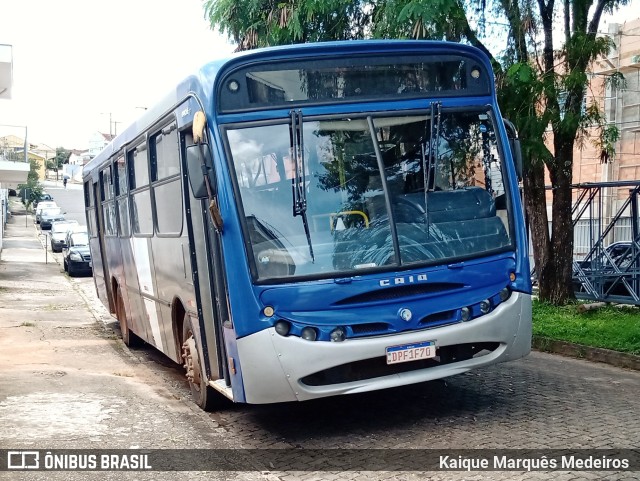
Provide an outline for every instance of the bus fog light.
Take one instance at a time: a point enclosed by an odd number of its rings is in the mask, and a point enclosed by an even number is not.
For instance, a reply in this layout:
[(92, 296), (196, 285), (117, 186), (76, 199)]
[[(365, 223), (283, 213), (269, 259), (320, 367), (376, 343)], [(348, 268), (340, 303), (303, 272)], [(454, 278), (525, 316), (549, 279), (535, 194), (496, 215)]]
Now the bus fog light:
[(506, 301), (506, 300), (510, 297), (511, 293), (510, 289), (506, 288), (505, 288), (500, 291), (499, 296), (502, 302)]
[(338, 327), (330, 332), (330, 340), (333, 342), (340, 342), (344, 341), (346, 337), (346, 333), (344, 328), (342, 327)]
[(480, 309), (483, 314), (487, 314), (491, 309), (491, 304), (489, 300), (484, 300), (480, 302)]
[(311, 327), (305, 327), (302, 331), (301, 333), (301, 337), (306, 340), (311, 341), (315, 341), (317, 337), (317, 333), (315, 329)]
[(471, 318), (471, 311), (468, 307), (465, 307), (461, 308), (461, 320), (465, 322), (470, 320)]
[(280, 335), (283, 336), (287, 336), (289, 333), (290, 329), (290, 325), (288, 322), (281, 320), (277, 321), (274, 326), (276, 332)]

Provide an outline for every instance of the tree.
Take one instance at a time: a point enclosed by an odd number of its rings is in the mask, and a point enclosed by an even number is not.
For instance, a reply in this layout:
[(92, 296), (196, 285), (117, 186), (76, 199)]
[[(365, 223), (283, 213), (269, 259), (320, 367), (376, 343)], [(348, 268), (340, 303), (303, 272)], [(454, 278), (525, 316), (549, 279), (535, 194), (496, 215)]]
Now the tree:
[(58, 170), (61, 169), (63, 164), (68, 164), (70, 156), (72, 152), (61, 147), (56, 147), (56, 155), (54, 159), (55, 164)]
[[(629, 0), (565, 0), (561, 3), (554, 0), (501, 0), (470, 2), (459, 0), (366, 0), (361, 2), (308, 0), (276, 2), (264, 0), (238, 2), (234, 0), (205, 0), (204, 7), (212, 27), (226, 34), (238, 44), (238, 51), (262, 46), (332, 39), (337, 40), (371, 37), (390, 38), (444, 39), (472, 44), (484, 51), (490, 58), (496, 72), (498, 94), (502, 113), (513, 121), (521, 134), (526, 171), (524, 181), (525, 207), (530, 222), (535, 261), (539, 275), (540, 299), (561, 305), (574, 297), (572, 287), (573, 226), (571, 218), (573, 153), (576, 142), (594, 122), (601, 127), (601, 140), (611, 148), (616, 132), (604, 127), (603, 116), (595, 105), (583, 108), (588, 80), (588, 67), (598, 56), (606, 54), (612, 45), (609, 38), (596, 36), (603, 14), (626, 4)], [(508, 33), (503, 55), (497, 58), (481, 39), (488, 34), (489, 17), (501, 19)], [(549, 233), (546, 205), (545, 165), (551, 181), (552, 208), (551, 229)], [(552, 140), (545, 137), (549, 125), (553, 133)]]
[(39, 178), (38, 173), (39, 165), (38, 161), (34, 159), (30, 159), (30, 170), (27, 176), (27, 183), (18, 185), (18, 189), (20, 190), (20, 195), (27, 207), (28, 207), (32, 204), (34, 200), (39, 199), (43, 192), (43, 188), (39, 182)]
[(211, 25), (230, 37), (238, 44), (237, 50), (245, 50), (272, 45), (334, 40), (364, 39), (371, 22), (371, 15), (367, 13), (367, 3), (348, 0), (307, 0), (300, 2), (289, 0), (281, 2), (272, 1), (204, 0), (205, 15), (210, 19)]

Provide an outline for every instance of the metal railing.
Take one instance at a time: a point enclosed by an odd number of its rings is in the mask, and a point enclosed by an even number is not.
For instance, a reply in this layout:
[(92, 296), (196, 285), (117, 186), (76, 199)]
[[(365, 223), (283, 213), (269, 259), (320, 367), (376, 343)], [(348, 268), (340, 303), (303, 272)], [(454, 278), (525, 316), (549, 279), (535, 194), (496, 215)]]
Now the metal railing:
[[(27, 138), (27, 126), (0, 124), (0, 160), (22, 162), (29, 162), (28, 157), (29, 146)], [(9, 141), (12, 137), (19, 139), (23, 135), (23, 145), (19, 145)], [(15, 129), (18, 129), (19, 135), (14, 134)]]
[(573, 283), (576, 298), (596, 301), (615, 302), (640, 305), (640, 237), (638, 196), (640, 192), (640, 181), (587, 183), (574, 185), (577, 195), (572, 209), (574, 234)]

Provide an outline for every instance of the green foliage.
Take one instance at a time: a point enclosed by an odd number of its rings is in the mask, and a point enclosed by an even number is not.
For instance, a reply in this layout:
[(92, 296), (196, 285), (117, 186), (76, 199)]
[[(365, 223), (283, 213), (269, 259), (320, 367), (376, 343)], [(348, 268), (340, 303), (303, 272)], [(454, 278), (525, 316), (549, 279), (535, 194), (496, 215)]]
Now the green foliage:
[(640, 354), (640, 325), (638, 321), (639, 309), (635, 307), (618, 305), (610, 305), (583, 313), (578, 313), (576, 303), (571, 303), (561, 307), (555, 306), (548, 303), (535, 300), (533, 307), (533, 331), (534, 335), (556, 340), (566, 341), (583, 345), (608, 349), (635, 354)]
[(30, 166), (30, 170), (27, 176), (27, 185), (30, 186), (37, 184), (39, 181), (39, 161), (32, 159), (29, 160)]
[(30, 170), (27, 176), (27, 183), (18, 185), (19, 194), (26, 206), (29, 207), (35, 199), (39, 199), (43, 192), (43, 188), (39, 183), (39, 178), (38, 173), (39, 165), (38, 161), (31, 159), (30, 162)]
[(342, 40), (361, 39), (365, 37), (364, 28), (370, 24), (370, 16), (365, 9), (368, 4), (343, 0), (309, 0), (301, 2), (286, 1), (260, 0), (241, 1), (233, 0), (205, 0), (204, 5), (205, 15), (210, 21), (212, 27), (234, 40), (238, 45), (238, 51), (273, 45), (334, 40)]
[(549, 122), (549, 114), (541, 108), (544, 86), (539, 73), (529, 62), (515, 62), (501, 75), (497, 77), (496, 84), (499, 103), (508, 118), (513, 121), (517, 128), (521, 139), (522, 150), (526, 168), (532, 163), (551, 159), (552, 155), (545, 142), (544, 134)]
[(609, 162), (614, 160), (615, 154), (615, 145), (620, 137), (620, 132), (616, 125), (611, 124), (603, 127), (600, 131), (600, 136), (594, 143), (601, 151), (601, 158), (603, 162)]
[(54, 159), (54, 165), (56, 165), (52, 168), (58, 170), (62, 168), (62, 165), (68, 163), (70, 156), (72, 152), (61, 147), (56, 147), (56, 155)]

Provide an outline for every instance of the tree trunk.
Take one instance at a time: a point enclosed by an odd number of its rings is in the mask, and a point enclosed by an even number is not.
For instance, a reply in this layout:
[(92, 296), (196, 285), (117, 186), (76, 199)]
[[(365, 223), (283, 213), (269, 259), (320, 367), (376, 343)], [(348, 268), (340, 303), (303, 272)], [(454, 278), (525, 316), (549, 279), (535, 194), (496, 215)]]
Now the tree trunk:
[(571, 170), (573, 155), (573, 137), (569, 136), (569, 140), (562, 138), (562, 134), (556, 131), (554, 134), (555, 160), (548, 165), (553, 189), (552, 218), (552, 228), (548, 262), (544, 264), (541, 274), (539, 295), (540, 299), (556, 305), (562, 305), (575, 298), (572, 286), (573, 232), (573, 225), (571, 213), (572, 207), (572, 174)]
[(535, 270), (536, 275), (539, 279), (544, 266), (548, 260), (548, 254), (550, 245), (550, 241), (546, 200), (544, 169), (544, 164), (540, 161), (536, 161), (530, 165), (523, 179), (525, 209), (529, 225)]

